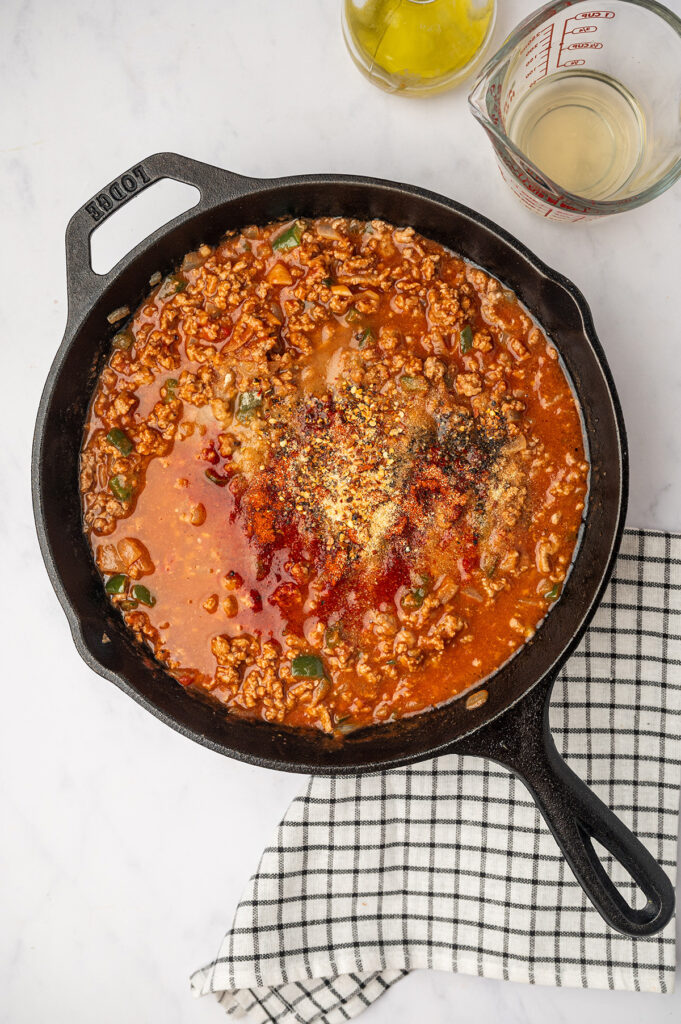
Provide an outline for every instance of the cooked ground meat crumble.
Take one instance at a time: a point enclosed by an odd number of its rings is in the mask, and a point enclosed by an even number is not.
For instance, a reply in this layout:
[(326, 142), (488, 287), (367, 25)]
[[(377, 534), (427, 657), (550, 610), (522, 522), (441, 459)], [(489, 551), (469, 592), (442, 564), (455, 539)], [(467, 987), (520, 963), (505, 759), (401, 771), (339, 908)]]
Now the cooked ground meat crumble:
[(84, 525), (108, 594), (136, 636), (182, 685), (209, 695), (233, 714), (344, 733), (368, 723), (388, 721), (447, 700), (489, 675), (532, 635), (559, 593), (571, 562), (586, 500), (588, 471), (578, 410), (555, 350), (514, 297), (495, 279), (409, 228), (334, 218), (248, 227), (186, 256), (179, 271), (158, 282), (125, 329), (118, 333), (94, 393), (80, 460)]

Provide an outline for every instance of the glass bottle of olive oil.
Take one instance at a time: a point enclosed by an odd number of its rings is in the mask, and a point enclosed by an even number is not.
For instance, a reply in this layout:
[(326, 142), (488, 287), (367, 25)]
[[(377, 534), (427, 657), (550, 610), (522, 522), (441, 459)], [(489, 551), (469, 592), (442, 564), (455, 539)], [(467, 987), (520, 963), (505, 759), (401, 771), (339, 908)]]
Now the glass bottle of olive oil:
[(361, 71), (375, 84), (384, 89), (410, 95), (422, 95), (438, 92), (450, 87), (468, 75), (477, 63), (492, 32), (497, 0), (344, 0), (343, 31), (350, 54)]

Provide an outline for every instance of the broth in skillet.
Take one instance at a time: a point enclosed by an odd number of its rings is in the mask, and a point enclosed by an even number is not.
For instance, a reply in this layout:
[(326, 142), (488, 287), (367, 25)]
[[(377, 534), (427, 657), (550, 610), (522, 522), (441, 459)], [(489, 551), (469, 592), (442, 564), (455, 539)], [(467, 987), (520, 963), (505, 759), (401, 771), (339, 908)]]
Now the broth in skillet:
[(158, 282), (114, 343), (93, 398), (80, 460), (84, 526), (107, 592), (136, 636), (182, 685), (207, 695), (233, 714), (339, 733), (417, 712), (450, 699), (491, 674), (531, 636), (559, 595), (572, 558), (586, 501), (588, 475), (579, 412), (555, 350), (516, 299), (497, 280), (409, 228), (330, 217), (249, 227), (188, 255), (178, 272)]

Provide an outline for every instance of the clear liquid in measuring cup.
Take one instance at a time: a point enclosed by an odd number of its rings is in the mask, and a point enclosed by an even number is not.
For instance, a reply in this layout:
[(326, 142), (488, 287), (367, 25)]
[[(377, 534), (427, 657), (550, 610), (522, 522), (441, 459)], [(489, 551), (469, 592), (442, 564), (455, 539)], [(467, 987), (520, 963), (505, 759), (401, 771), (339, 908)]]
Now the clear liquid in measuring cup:
[(561, 188), (587, 199), (606, 200), (618, 193), (637, 170), (644, 151), (645, 125), (641, 110), (632, 95), (618, 82), (606, 75), (588, 71), (564, 71), (550, 76), (532, 87), (511, 112), (507, 128), (508, 135), (521, 152)]

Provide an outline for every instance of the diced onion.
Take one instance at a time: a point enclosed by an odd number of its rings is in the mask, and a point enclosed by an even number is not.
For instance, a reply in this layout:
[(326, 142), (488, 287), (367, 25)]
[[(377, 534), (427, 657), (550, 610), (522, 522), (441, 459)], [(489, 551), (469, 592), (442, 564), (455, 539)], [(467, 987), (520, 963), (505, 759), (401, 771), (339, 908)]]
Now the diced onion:
[(340, 240), (342, 236), (338, 232), (332, 225), (324, 223), (316, 224), (316, 231), (319, 236), (331, 239)]
[(121, 306), (111, 312), (107, 317), (107, 319), (110, 324), (114, 324), (125, 318), (130, 314), (130, 310), (128, 306)]

